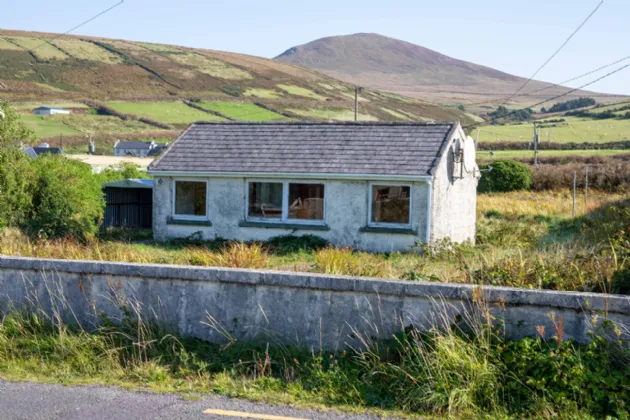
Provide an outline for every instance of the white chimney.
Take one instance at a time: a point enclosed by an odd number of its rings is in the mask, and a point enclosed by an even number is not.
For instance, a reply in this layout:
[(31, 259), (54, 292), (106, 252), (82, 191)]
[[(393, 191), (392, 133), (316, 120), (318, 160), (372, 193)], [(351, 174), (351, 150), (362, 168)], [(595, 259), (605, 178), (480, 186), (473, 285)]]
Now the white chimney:
[(37, 147), (44, 148), (48, 148), (50, 147), (48, 143), (42, 143)]

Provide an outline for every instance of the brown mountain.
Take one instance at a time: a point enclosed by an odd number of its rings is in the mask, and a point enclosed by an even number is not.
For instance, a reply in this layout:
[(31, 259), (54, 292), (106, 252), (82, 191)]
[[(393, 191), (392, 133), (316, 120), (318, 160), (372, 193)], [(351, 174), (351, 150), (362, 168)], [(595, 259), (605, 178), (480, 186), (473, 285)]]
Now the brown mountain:
[[(376, 34), (360, 33), (351, 35), (322, 38), (303, 45), (291, 48), (278, 56), (276, 60), (317, 70), (336, 78), (355, 84), (414, 97), (426, 98), (446, 103), (463, 103), (467, 104), (484, 101), (488, 101), (495, 104), (516, 91), (527, 80), (488, 67), (456, 59), (418, 45)], [(532, 104), (566, 92), (565, 88), (553, 87), (548, 83), (532, 80), (521, 93), (528, 93), (545, 89), (527, 96), (517, 96), (509, 103), (524, 104)], [(589, 96), (603, 102), (611, 101), (620, 96), (581, 91), (573, 93), (569, 97)]]

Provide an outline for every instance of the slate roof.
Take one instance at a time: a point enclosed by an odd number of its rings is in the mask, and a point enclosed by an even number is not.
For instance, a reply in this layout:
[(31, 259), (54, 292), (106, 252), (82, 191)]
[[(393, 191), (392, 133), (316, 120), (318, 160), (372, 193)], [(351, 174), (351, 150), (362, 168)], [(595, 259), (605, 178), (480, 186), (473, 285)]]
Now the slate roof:
[(147, 150), (151, 149), (151, 142), (133, 142), (135, 141), (127, 142), (122, 142), (122, 141), (117, 144), (116, 143), (115, 149), (147, 149)]
[(119, 188), (131, 188), (148, 189), (152, 189), (154, 185), (153, 179), (123, 179), (125, 180), (111, 181), (113, 182), (104, 183), (102, 187)]
[(169, 171), (197, 173), (223, 172), (321, 174), (420, 176), (432, 175), (447, 144), (458, 123), (314, 123), (307, 122), (245, 123), (236, 122), (209, 123), (199, 122), (191, 125), (169, 148), (164, 154), (148, 167), (151, 172)]
[(33, 150), (37, 156), (44, 154), (55, 154), (53, 155), (60, 154), (65, 154), (63, 150), (61, 148), (51, 147), (32, 147)]

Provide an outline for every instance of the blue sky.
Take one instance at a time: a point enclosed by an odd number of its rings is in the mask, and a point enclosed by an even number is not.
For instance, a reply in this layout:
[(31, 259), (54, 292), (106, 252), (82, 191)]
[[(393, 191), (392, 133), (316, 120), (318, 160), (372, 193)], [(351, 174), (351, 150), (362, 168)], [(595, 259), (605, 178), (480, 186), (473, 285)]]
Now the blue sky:
[[(326, 36), (365, 32), (373, 32), (401, 39), (430, 48), (453, 57), (481, 64), (528, 78), (555, 50), (600, 1), (598, 0), (531, 0), (518, 2), (501, 0), (400, 0), (392, 2), (365, 0), (320, 0), (316, 2), (242, 0), (238, 1), (166, 0), (126, 0), (122, 5), (76, 31), (80, 34), (199, 47), (272, 57), (293, 46)], [(558, 56), (538, 76), (542, 81), (559, 82), (630, 55), (630, 0), (607, 0), (598, 12)], [(27, 8), (12, 0), (3, 0), (9, 7), (3, 7), (0, 16), (0, 28), (55, 32), (63, 32), (113, 4), (116, 0), (29, 0)], [(624, 71), (592, 86), (591, 90), (630, 94), (630, 67)], [(591, 77), (574, 83), (579, 85), (595, 78)]]

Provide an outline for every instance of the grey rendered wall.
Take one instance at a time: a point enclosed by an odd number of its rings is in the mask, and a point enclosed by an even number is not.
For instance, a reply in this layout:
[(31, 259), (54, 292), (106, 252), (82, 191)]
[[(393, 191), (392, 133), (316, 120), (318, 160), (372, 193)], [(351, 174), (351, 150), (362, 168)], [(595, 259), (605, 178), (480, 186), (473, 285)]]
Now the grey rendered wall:
[[(469, 285), (440, 284), (264, 271), (39, 259), (0, 256), (0, 313), (36, 302), (41, 309), (49, 313), (56, 311), (68, 322), (78, 322), (88, 328), (99, 322), (98, 312), (115, 321), (121, 318), (121, 304), (138, 303), (146, 320), (155, 317), (185, 335), (220, 343), (227, 340), (219, 328), (235, 339), (245, 341), (262, 338), (307, 347), (334, 349), (359, 344), (358, 336), (367, 340), (389, 337), (410, 325), (422, 330), (452, 322), (462, 313), (464, 317), (483, 314), (486, 305), (498, 323), (504, 322), (506, 336), (516, 339), (537, 334), (537, 327), (543, 326), (545, 338), (550, 339), (555, 333), (554, 321), (564, 325), (564, 337), (584, 342), (589, 339), (588, 331), (608, 319), (619, 326), (624, 338), (628, 338), (630, 322), (630, 297), (489, 287), (482, 289)], [(471, 301), (484, 301), (480, 308)]]
[[(438, 167), (434, 177), (433, 183), (431, 211), (431, 234), (430, 241), (435, 241), (445, 238), (449, 238), (454, 242), (463, 242), (469, 239), (474, 241), (476, 233), (476, 205), (478, 180), (473, 173), (463, 172), (463, 178), (454, 177), (453, 170), (453, 164), (452, 141), (444, 157)], [(453, 139), (465, 139), (466, 136), (460, 126)], [(454, 174), (460, 176), (459, 171)]]
[(417, 241), (424, 241), (426, 236), (428, 183), (422, 182), (412, 183), (412, 228), (417, 234), (363, 233), (358, 231), (367, 224), (369, 182), (365, 181), (349, 181), (325, 180), (325, 215), (328, 231), (310, 230), (306, 227), (298, 230), (273, 228), (245, 227), (238, 226), (245, 216), (245, 178), (196, 178), (208, 181), (208, 213), (212, 226), (187, 226), (167, 224), (167, 219), (171, 216), (172, 206), (172, 190), (173, 178), (165, 177), (156, 177), (154, 188), (153, 228), (155, 239), (160, 240), (176, 237), (187, 237), (198, 233), (205, 239), (213, 239), (217, 237), (238, 240), (265, 240), (278, 235), (293, 234), (297, 235), (312, 234), (323, 237), (335, 245), (378, 252), (405, 251), (414, 246)]

